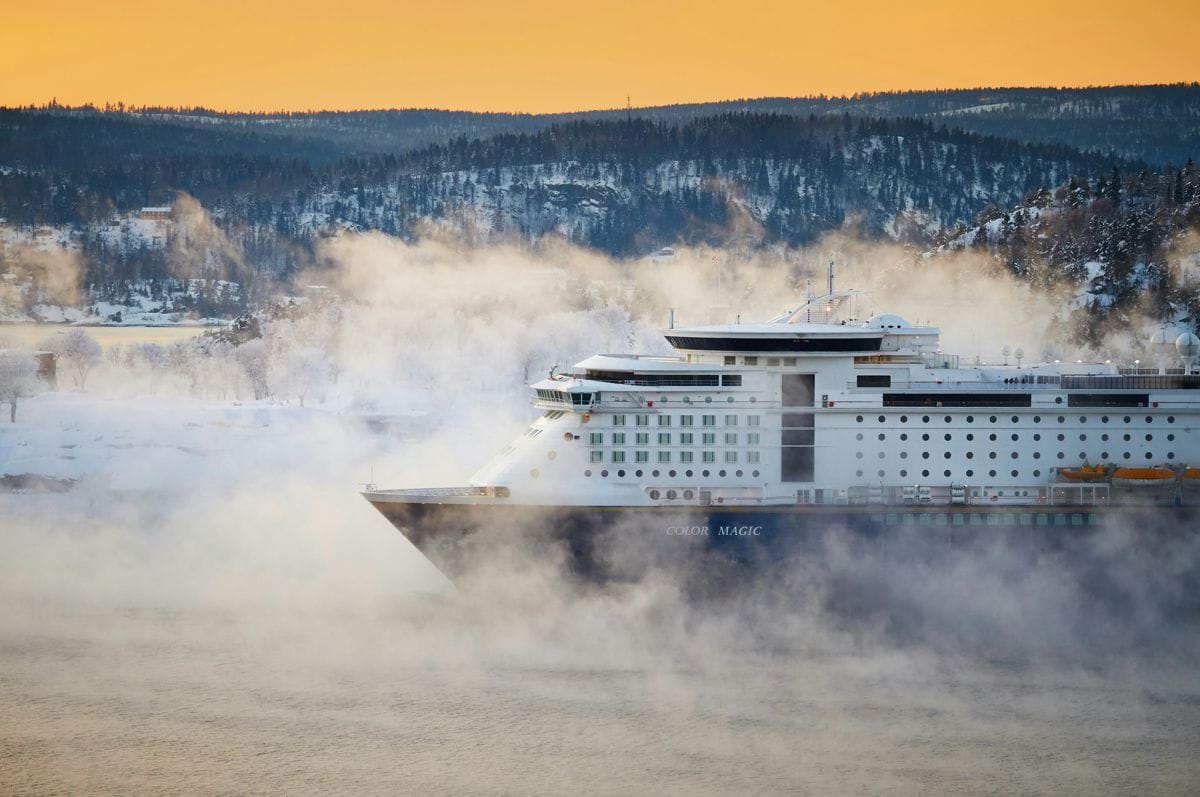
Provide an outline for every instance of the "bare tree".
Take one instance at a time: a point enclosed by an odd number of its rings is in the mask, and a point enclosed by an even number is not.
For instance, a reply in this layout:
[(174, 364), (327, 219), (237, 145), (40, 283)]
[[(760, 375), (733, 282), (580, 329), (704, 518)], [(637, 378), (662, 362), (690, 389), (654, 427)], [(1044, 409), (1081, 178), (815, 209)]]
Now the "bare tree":
[(19, 400), (33, 395), (38, 388), (36, 355), (32, 351), (19, 349), (2, 349), (0, 353), (0, 401), (8, 402), (10, 409), (10, 422), (15, 423)]
[(75, 328), (64, 332), (59, 332), (49, 336), (40, 343), (40, 348), (54, 353), (59, 361), (71, 370), (73, 384), (79, 390), (84, 390), (87, 378), (91, 371), (102, 359), (102, 348), (84, 329)]

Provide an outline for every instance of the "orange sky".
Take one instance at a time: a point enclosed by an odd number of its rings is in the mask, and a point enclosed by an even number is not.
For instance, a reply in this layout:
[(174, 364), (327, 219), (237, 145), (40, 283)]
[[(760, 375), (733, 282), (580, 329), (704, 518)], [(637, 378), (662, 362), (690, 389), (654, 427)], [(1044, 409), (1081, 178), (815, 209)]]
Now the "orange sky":
[(539, 112), (622, 106), (628, 93), (637, 105), (772, 95), (839, 94), (873, 90), (1001, 85), (1076, 85), (1200, 80), (1200, 0), (1052, 0), (989, 2), (734, 2), (514, 0), (438, 2), (232, 0), (135, 2), (123, 0), (9, 0), (0, 14), (0, 104), (126, 101), (133, 104), (198, 105), (235, 110), (333, 108), (432, 107)]

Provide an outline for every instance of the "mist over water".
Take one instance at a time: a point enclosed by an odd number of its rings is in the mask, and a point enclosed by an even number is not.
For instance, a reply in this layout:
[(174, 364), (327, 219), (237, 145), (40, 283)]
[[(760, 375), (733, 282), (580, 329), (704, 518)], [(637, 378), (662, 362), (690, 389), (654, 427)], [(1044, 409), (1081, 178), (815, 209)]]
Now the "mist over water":
[[(1054, 550), (1035, 550), (1007, 538), (950, 547), (935, 538), (896, 538), (884, 549), (834, 534), (822, 550), (711, 593), (702, 587), (717, 574), (703, 557), (656, 557), (637, 579), (596, 587), (564, 576), (556, 550), (509, 548), (451, 587), (356, 491), (361, 480), (388, 486), (459, 483), (528, 421), (520, 383), (601, 350), (663, 350), (656, 328), (674, 305), (685, 324), (740, 311), (747, 322), (783, 311), (815, 256), (729, 262), (718, 294), (711, 252), (690, 252), (654, 271), (564, 249), (472, 248), (437, 239), (413, 246), (367, 235), (332, 242), (325, 253), (337, 270), (322, 274), (346, 299), (337, 312), (289, 321), (268, 332), (272, 352), (324, 346), (339, 375), (308, 387), (303, 408), (282, 367), (274, 400), (219, 398), (216, 385), (189, 392), (183, 377), (157, 374), (143, 360), (108, 362), (87, 395), (64, 394), (27, 401), (19, 425), (0, 436), (2, 463), (80, 479), (70, 493), (0, 495), (0, 793), (270, 793), (855, 792), (1189, 793), (1200, 780), (1199, 544), (1192, 528), (1152, 533), (1138, 520)], [(1015, 289), (994, 292), (992, 318), (1017, 318), (1014, 334), (1030, 327), (1030, 307)]]

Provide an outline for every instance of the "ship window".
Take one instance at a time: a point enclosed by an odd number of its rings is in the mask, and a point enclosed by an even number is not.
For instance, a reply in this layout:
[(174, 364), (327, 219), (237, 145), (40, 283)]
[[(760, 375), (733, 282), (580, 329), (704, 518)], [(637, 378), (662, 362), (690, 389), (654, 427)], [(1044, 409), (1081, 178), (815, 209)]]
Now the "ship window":
[(637, 426), (649, 426), (649, 416), (647, 415), (640, 414), (635, 416), (635, 421)]
[(727, 355), (723, 357), (724, 365), (736, 365), (736, 356)]
[(594, 432), (589, 434), (589, 441), (590, 445), (603, 445), (603, 432)]
[(924, 477), (928, 477), (930, 472), (927, 470), (922, 470), (922, 476)]
[(649, 459), (648, 452), (640, 450), (635, 452), (635, 463), (648, 463)]
[(944, 440), (947, 441), (951, 441), (952, 439), (952, 435), (948, 433), (944, 435)]
[(692, 463), (694, 455), (692, 451), (681, 451), (680, 454), (680, 463)]
[[(725, 375), (721, 377), (721, 382), (722, 386), (742, 386), (742, 376), (738, 374), (736, 375)], [(733, 400), (731, 396), (729, 400)]]
[(649, 445), (649, 433), (640, 432), (635, 434), (635, 444), (640, 446)]
[(965, 474), (968, 478), (973, 477), (974, 473), (973, 469), (969, 469), (965, 471)]
[(900, 472), (900, 477), (902, 478), (907, 477), (907, 470), (903, 469)]
[(651, 489), (649, 492), (649, 497), (653, 500), (659, 499), (660, 495), (660, 491), (656, 489)]
[(623, 414), (612, 415), (612, 425), (617, 426), (624, 426), (626, 423), (626, 416)]
[(716, 425), (715, 423), (716, 415), (702, 415), (702, 425), (706, 427), (711, 427)]
[(626, 455), (624, 451), (613, 451), (611, 461), (614, 463), (624, 463), (625, 461)]
[(756, 451), (748, 451), (747, 454), (747, 463), (752, 464), (756, 464), (760, 462), (760, 452)]
[(781, 377), (782, 403), (784, 407), (810, 407), (815, 405), (815, 376), (811, 374), (785, 374)]
[(758, 356), (746, 356), (743, 360), (744, 364), (753, 366), (758, 364)]
[(715, 433), (703, 433), (702, 436), (702, 445), (715, 445)]
[(693, 444), (694, 435), (691, 433), (681, 433), (679, 437), (679, 445), (689, 446)]
[(715, 463), (715, 452), (711, 451), (702, 451), (702, 462), (707, 463)]
[(738, 460), (737, 451), (726, 451), (724, 459), (726, 463), (736, 463)]
[(734, 427), (738, 425), (738, 415), (726, 414), (724, 420), (725, 426), (729, 426)]
[(607, 469), (603, 469), (600, 474), (602, 477), (606, 477), (609, 475), (609, 471)]
[(689, 427), (693, 426), (694, 416), (690, 415), (680, 415), (680, 425), (685, 427)]
[(590, 452), (590, 462), (594, 463), (598, 463), (603, 461), (603, 451), (596, 450)]
[(856, 378), (856, 386), (862, 388), (884, 388), (891, 387), (891, 375), (858, 375)]
[(664, 414), (660, 414), (658, 417), (658, 425), (661, 427), (667, 427), (671, 426), (672, 420), (672, 416)]
[(738, 437), (736, 433), (725, 433), (724, 439), (725, 445), (737, 445), (737, 441)]
[(995, 470), (989, 470), (989, 476), (991, 477), (995, 477), (997, 473)]
[(659, 433), (657, 437), (657, 441), (659, 445), (671, 445), (671, 437), (670, 433)]
[(612, 445), (625, 445), (625, 433), (613, 433), (612, 438)]
[(778, 367), (780, 364), (780, 359), (777, 357), (767, 357), (766, 360), (766, 365), (769, 367)]
[(747, 425), (752, 427), (756, 427), (760, 425), (760, 416), (756, 415), (748, 415), (747, 418)]
[(671, 452), (667, 451), (658, 451), (657, 454), (657, 461), (660, 463), (669, 463), (671, 460)]

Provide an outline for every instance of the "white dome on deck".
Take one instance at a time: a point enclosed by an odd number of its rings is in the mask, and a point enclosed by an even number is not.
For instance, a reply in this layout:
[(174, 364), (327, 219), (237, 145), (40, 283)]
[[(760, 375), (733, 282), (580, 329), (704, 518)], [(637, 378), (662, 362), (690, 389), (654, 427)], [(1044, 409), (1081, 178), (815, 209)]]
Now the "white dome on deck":
[(874, 329), (898, 329), (909, 328), (910, 324), (902, 317), (895, 314), (885, 313), (872, 316), (867, 322), (867, 327)]

